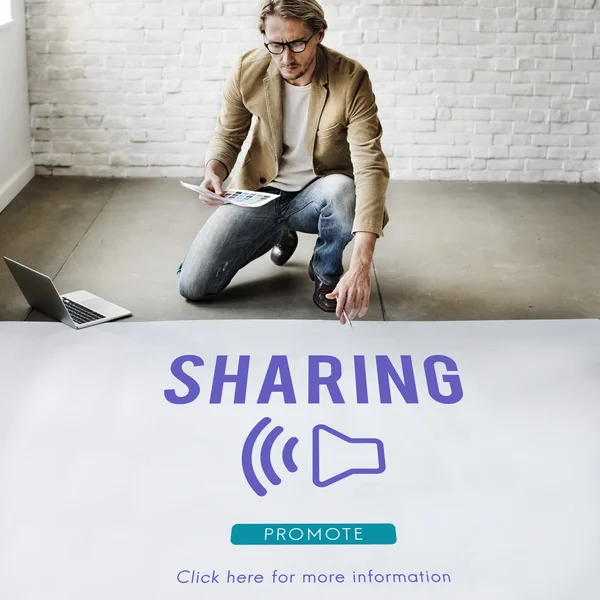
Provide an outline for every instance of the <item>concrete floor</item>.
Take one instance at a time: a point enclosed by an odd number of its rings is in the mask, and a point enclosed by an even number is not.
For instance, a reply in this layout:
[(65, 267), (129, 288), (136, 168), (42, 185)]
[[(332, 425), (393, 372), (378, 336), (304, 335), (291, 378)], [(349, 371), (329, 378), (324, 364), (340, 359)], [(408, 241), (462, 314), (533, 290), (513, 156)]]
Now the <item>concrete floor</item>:
[[(391, 220), (382, 239), (378, 241), (374, 265), (371, 306), (365, 320), (452, 320), (598, 318), (600, 314), (600, 186), (586, 185), (395, 181), (389, 185), (388, 204)], [(50, 275), (61, 293), (84, 288), (130, 309), (135, 315), (127, 320), (239, 319), (333, 319), (312, 304), (313, 285), (306, 272), (315, 237), (301, 234), (299, 249), (285, 268), (275, 267), (266, 255), (241, 271), (222, 295), (206, 303), (188, 303), (178, 294), (176, 270), (196, 233), (214, 209), (201, 205), (196, 196), (173, 180), (125, 180), (36, 177), (0, 215), (0, 253)], [(48, 320), (45, 316), (30, 310), (4, 263), (0, 260), (0, 320)]]

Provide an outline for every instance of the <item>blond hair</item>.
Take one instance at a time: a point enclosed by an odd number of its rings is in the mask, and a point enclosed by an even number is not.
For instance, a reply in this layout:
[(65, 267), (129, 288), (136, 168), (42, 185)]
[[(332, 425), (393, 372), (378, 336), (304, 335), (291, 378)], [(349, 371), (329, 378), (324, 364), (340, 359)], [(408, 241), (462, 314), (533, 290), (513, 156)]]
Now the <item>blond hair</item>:
[(315, 0), (263, 0), (259, 18), (259, 30), (263, 35), (265, 32), (265, 21), (268, 16), (278, 16), (285, 18), (304, 22), (310, 28), (314, 31), (326, 30), (328, 26), (325, 17), (323, 9), (319, 3)]

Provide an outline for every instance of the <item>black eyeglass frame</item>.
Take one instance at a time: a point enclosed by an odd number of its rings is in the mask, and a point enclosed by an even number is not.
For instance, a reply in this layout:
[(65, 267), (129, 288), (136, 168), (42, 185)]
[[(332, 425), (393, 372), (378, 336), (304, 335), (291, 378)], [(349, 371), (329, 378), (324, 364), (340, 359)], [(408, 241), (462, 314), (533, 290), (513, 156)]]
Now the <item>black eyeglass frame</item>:
[[(277, 42), (272, 42), (264, 43), (265, 48), (272, 54), (276, 55), (283, 54), (285, 50), (285, 47), (288, 47), (291, 52), (296, 53), (301, 53), (305, 51), (308, 43), (314, 36), (319, 30), (314, 30), (312, 34), (308, 39), (304, 40), (294, 40), (290, 42), (285, 43)], [(269, 44), (275, 44), (282, 47), (281, 52), (272, 52), (269, 48)], [(291, 46), (293, 44), (297, 44), (299, 43), (304, 43), (303, 49), (298, 51), (293, 50)], [(263, 33), (263, 38), (266, 39), (266, 38)]]

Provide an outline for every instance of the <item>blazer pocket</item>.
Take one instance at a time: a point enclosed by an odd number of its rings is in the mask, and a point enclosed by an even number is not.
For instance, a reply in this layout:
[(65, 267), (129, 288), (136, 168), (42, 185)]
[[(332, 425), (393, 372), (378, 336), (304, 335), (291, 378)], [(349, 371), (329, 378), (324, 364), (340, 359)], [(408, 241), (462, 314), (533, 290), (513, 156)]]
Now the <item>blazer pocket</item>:
[(323, 129), (318, 129), (316, 133), (317, 137), (320, 138), (331, 137), (329, 136), (335, 135), (342, 129), (344, 128), (342, 124), (338, 123), (333, 126)]

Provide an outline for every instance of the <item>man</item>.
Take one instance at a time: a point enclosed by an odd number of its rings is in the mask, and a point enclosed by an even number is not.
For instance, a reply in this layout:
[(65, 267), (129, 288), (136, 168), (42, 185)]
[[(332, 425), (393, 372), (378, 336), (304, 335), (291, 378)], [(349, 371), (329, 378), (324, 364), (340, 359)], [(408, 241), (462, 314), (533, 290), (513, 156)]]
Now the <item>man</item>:
[[(375, 244), (388, 219), (384, 205), (389, 176), (388, 164), (380, 146), (382, 131), (368, 73), (359, 63), (321, 45), (327, 26), (322, 8), (315, 0), (267, 0), (262, 3), (259, 25), (265, 47), (242, 54), (228, 76), (215, 133), (207, 149), (205, 178), (200, 186), (220, 196), (250, 128), (253, 115), (256, 119), (249, 149), (238, 174), (233, 179), (231, 188), (276, 193), (280, 197), (261, 207), (246, 208), (205, 198), (205, 204), (220, 205), (196, 237), (179, 271), (179, 291), (188, 300), (201, 300), (223, 291), (240, 268), (271, 250), (271, 261), (281, 266), (290, 259), (298, 243), (297, 231), (318, 235), (308, 273), (315, 284), (313, 300), (322, 311), (335, 312), (342, 324), (346, 322), (344, 311), (351, 320), (367, 312), (370, 294), (370, 271)], [(345, 246), (355, 237), (349, 270), (343, 274), (342, 258)]]

